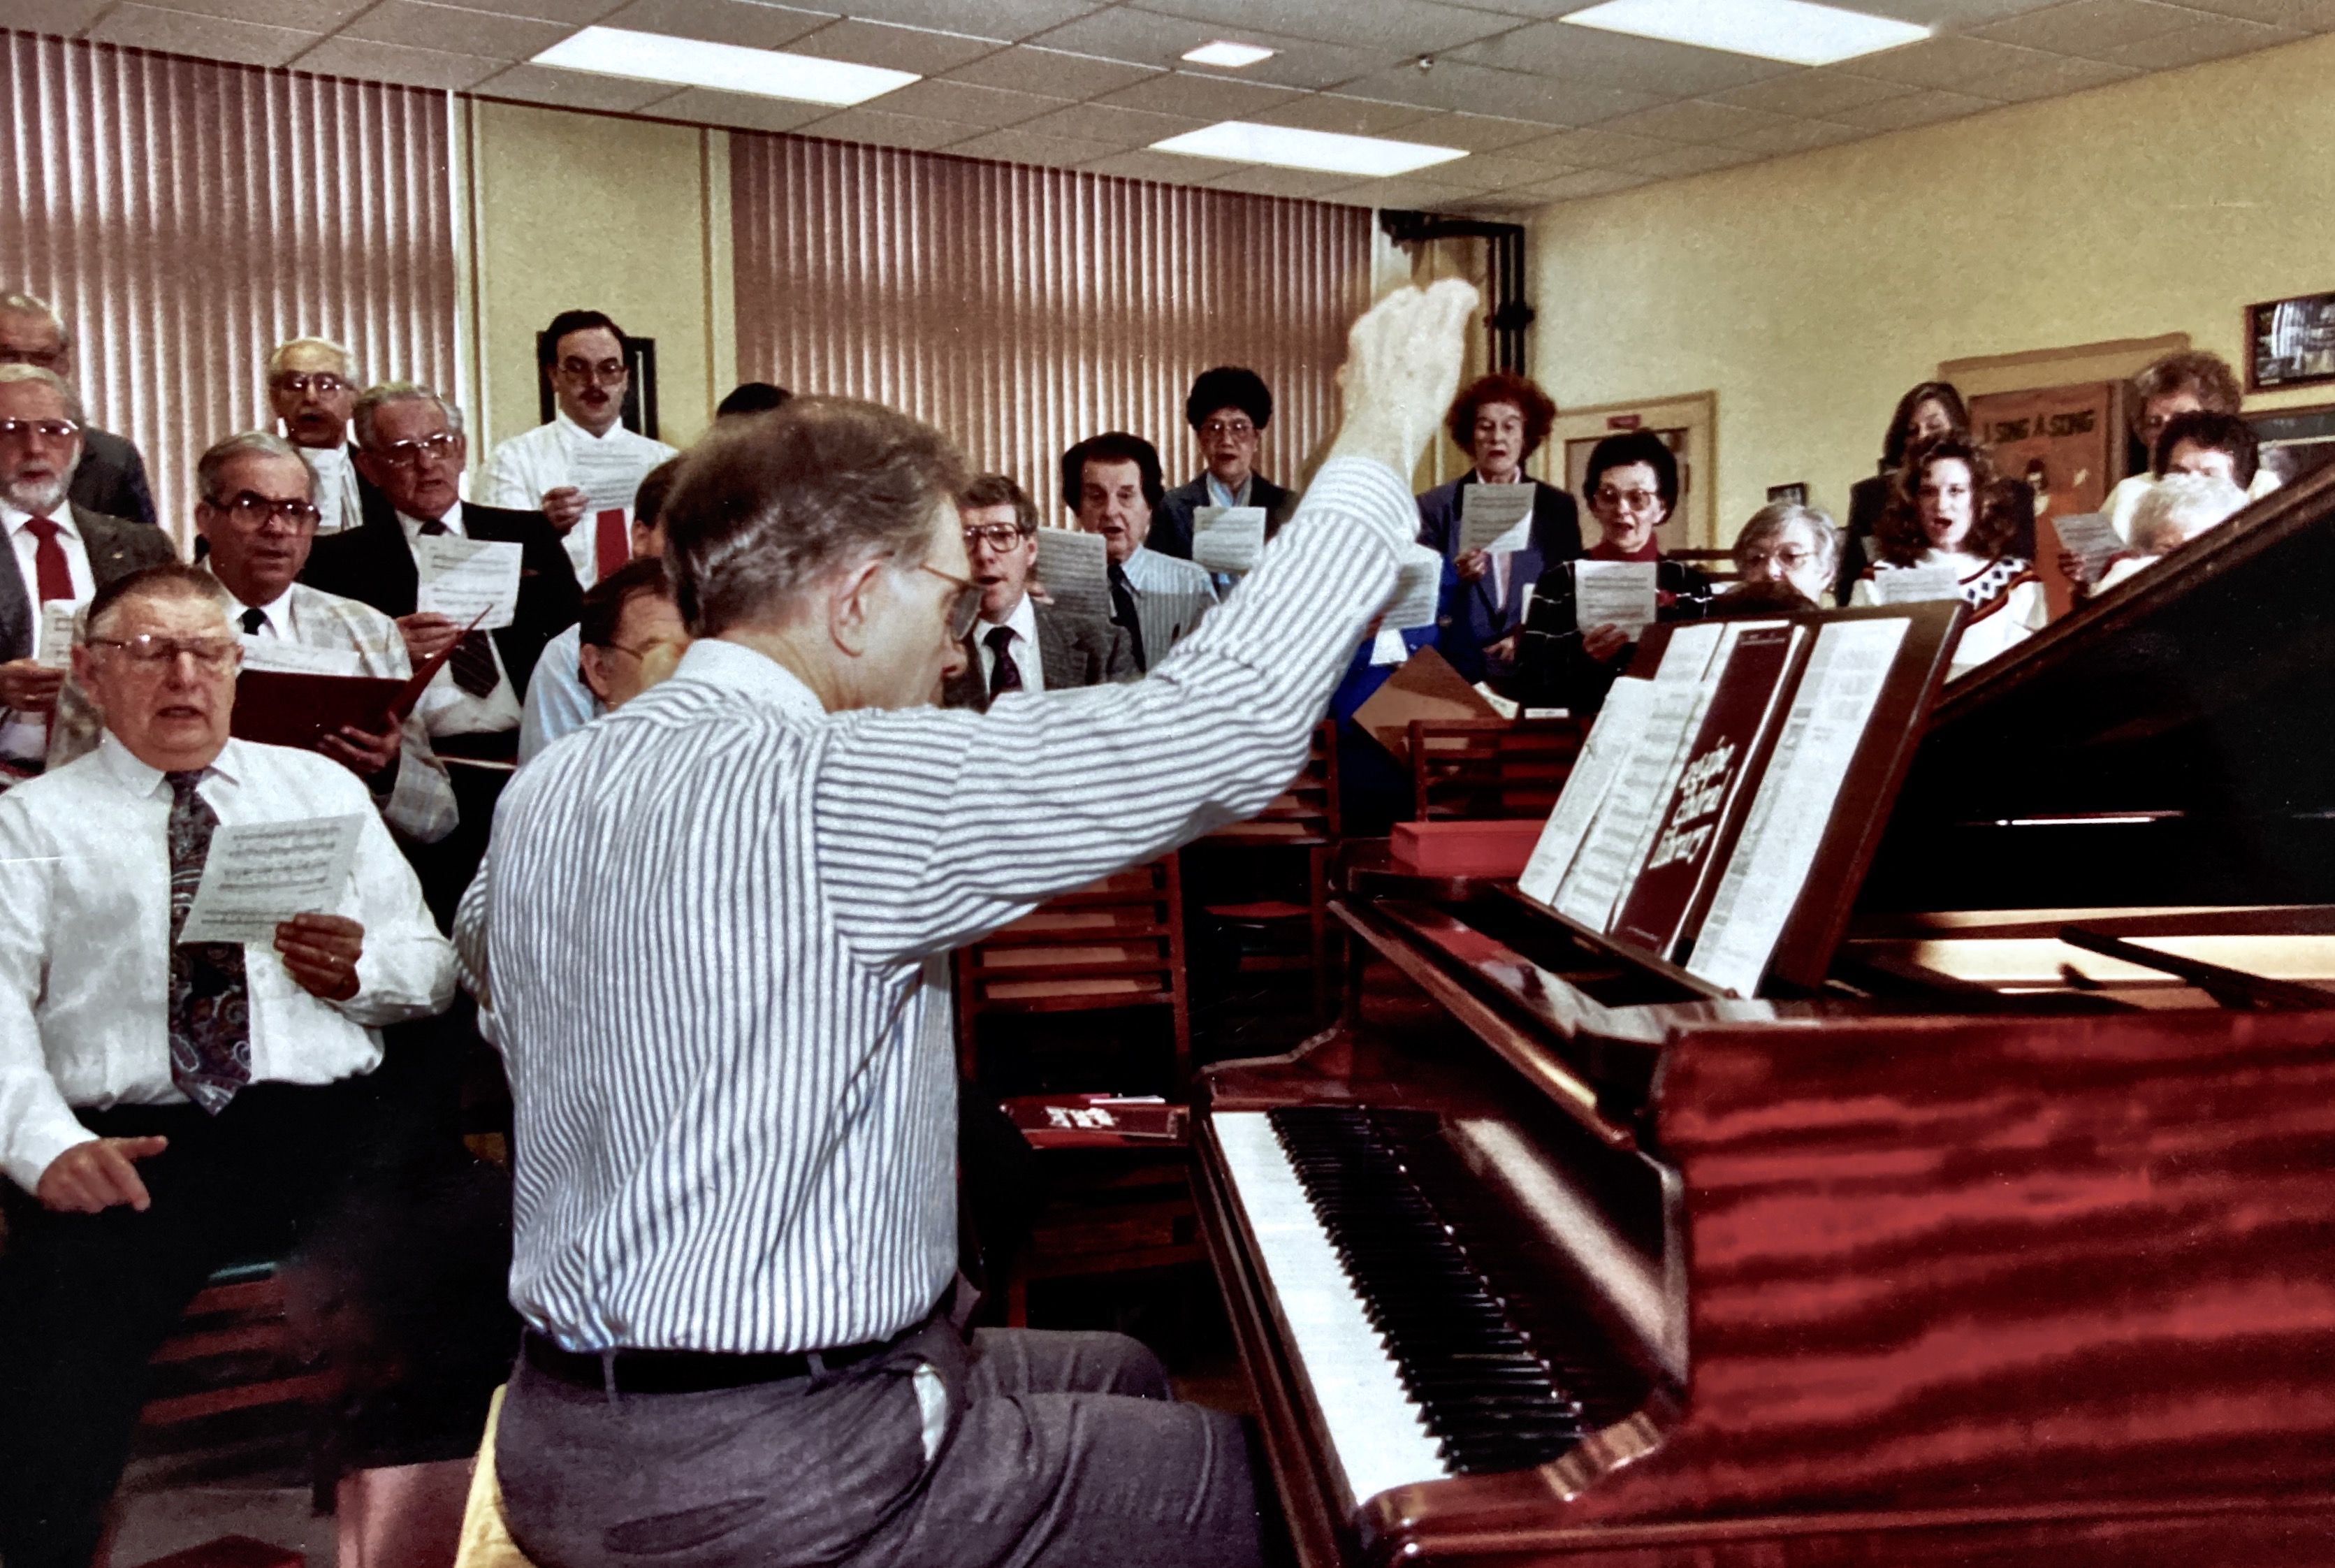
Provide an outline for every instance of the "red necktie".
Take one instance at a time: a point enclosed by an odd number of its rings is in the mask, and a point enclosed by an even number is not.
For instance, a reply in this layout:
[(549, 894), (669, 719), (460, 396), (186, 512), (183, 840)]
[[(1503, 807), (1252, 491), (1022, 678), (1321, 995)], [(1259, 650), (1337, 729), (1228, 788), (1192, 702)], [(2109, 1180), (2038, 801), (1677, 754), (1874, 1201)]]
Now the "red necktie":
[(625, 511), (620, 508), (599, 511), (596, 518), (596, 577), (606, 577), (629, 561), (631, 553), (628, 519)]
[(71, 571), (64, 553), (59, 543), (60, 526), (47, 518), (33, 517), (23, 526), (36, 537), (35, 571), (39, 600), (44, 603), (57, 600), (71, 601), (76, 599)]

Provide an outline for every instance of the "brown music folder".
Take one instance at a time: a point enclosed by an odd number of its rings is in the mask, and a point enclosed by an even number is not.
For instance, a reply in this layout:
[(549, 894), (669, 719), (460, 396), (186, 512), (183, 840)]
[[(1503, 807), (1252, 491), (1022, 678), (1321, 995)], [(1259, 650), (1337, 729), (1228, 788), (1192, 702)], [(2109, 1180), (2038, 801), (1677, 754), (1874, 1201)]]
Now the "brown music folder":
[(406, 680), (276, 671), (246, 670), (238, 675), (229, 732), (237, 739), (315, 750), (322, 738), (347, 725), (373, 731), (384, 719), (402, 725), (431, 680), (450, 658), (459, 640), (422, 663)]
[(1497, 718), (1495, 709), (1431, 646), (1415, 651), (1353, 714), (1354, 721), (1398, 759), (1409, 761), (1409, 726), (1412, 721)]

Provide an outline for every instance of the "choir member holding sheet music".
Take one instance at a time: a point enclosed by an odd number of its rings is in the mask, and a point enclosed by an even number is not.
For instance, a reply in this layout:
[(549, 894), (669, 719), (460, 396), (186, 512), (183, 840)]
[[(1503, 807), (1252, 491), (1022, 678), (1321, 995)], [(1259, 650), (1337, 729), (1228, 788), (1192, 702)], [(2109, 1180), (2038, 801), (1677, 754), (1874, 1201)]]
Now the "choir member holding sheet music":
[[(86, 511), (152, 526), (159, 522), (141, 453), (130, 440), (82, 421), (80, 434), (82, 452), (72, 477), (71, 498), (74, 505)], [(47, 302), (24, 293), (0, 294), (0, 365), (23, 365), (45, 370), (71, 387), (73, 373), (70, 334), (62, 316)]]
[(2001, 653), (2046, 624), (2047, 611), (2042, 587), (2029, 560), (2009, 552), (2016, 518), (2001, 501), (1993, 465), (1983, 448), (1952, 434), (1917, 447), (1909, 456), (1875, 534), (1879, 557), (1854, 590), (1854, 604), (1886, 604), (1960, 596), (1971, 612), (1953, 655), (1953, 671), (1959, 674)]
[(1080, 531), (1100, 537), (1105, 547), (1109, 619), (1129, 634), (1132, 656), (1138, 673), (1161, 661), (1218, 600), (1209, 572), (1193, 563), (1160, 554), (1146, 547), (1153, 516), (1164, 497), (1158, 455), (1148, 440), (1114, 431), (1077, 444), (1061, 457), (1061, 494)]
[[(2129, 479), (2117, 488), (2128, 505), (2122, 517), (2111, 512), (2099, 518), (2100, 528), (2092, 551), (2063, 550), (2059, 562), (2062, 573), (2077, 585), (2078, 595), (2123, 554), (2146, 557), (2164, 553), (2160, 544), (2143, 544), (2136, 520), (2147, 498), (2160, 482), (2178, 475), (2214, 476), (2239, 488), (2246, 500), (2258, 499), (2278, 488), (2278, 478), (2261, 466), (2259, 439), (2251, 425), (2235, 413), (2199, 409), (2175, 414), (2164, 423), (2156, 440), (2148, 484), (2136, 486)], [(2087, 540), (2069, 540), (2063, 528), (2063, 543), (2082, 544)]]
[(2105, 592), (2156, 563), (2157, 559), (2229, 518), (2250, 503), (2246, 491), (2230, 478), (2215, 473), (2180, 473), (2167, 475), (2154, 486), (2135, 509), (2131, 523), (2131, 547), (2110, 566), (2097, 591)]
[(1194, 559), (1195, 515), (1204, 510), (1254, 508), (1263, 511), (1263, 536), (1269, 538), (1294, 508), (1297, 496), (1258, 474), (1255, 467), (1263, 435), (1272, 420), (1274, 405), (1271, 391), (1255, 372), (1242, 367), (1218, 366), (1196, 378), (1185, 405), (1186, 419), (1198, 439), (1207, 466), (1192, 481), (1167, 493), (1155, 509), (1148, 547), (1159, 554)]
[(320, 515), (315, 533), (328, 536), (358, 525), (363, 499), (349, 440), (349, 424), (359, 387), (349, 352), (336, 343), (304, 336), (280, 344), (270, 353), (266, 370), (268, 402), (285, 437), (296, 446), (317, 479), (312, 499)]
[[(583, 619), (547, 643), (527, 691), (517, 761), (523, 766), (554, 740), (584, 726), (608, 711), (596, 687), (586, 680), (583, 667)], [(660, 464), (642, 480), (636, 497), (630, 541), (633, 561), (662, 558), (664, 551), (663, 504), (679, 471), (679, 458)]]
[[(0, 797), (0, 1168), (9, 1244), (0, 1255), (0, 1553), (12, 1568), (87, 1568), (144, 1399), (148, 1360), (211, 1271), (228, 1260), (285, 1256), (384, 1155), (382, 1027), (437, 1013), (453, 996), (454, 960), (363, 784), (346, 769), (315, 753), (228, 739), (240, 644), (218, 578), (174, 563), (118, 577), (95, 595), (73, 670), (101, 703), (108, 732), (97, 750)], [(236, 900), (241, 939), (178, 941), (228, 885), (276, 894)], [(274, 837), (250, 831), (268, 824), (304, 830)]]
[(556, 316), (541, 337), (540, 370), (555, 393), (556, 412), (553, 421), (510, 439), (495, 450), (481, 477), (478, 498), (485, 505), (513, 510), (540, 510), (560, 534), (578, 583), (586, 586), (630, 560), (630, 531), (637, 487), (651, 470), (677, 455), (675, 448), (625, 428), (621, 412), (630, 380), (621, 329), (600, 311), (571, 310)]
[(1039, 605), (1027, 590), (1037, 558), (1040, 529), (1035, 505), (1019, 485), (1003, 474), (978, 475), (958, 500), (971, 575), (982, 590), (980, 615), (965, 640), (966, 667), (945, 680), (942, 704), (986, 711), (992, 701), (1009, 692), (1073, 689), (1132, 679), (1138, 674), (1127, 631), (1099, 616), (1080, 614), (1056, 604)]
[[(1446, 416), (1450, 438), (1474, 460), (1469, 474), (1419, 496), (1419, 541), (1449, 562), (1449, 603), (1439, 650), (1471, 682), (1509, 674), (1516, 654), (1514, 636), (1524, 618), (1526, 592), (1552, 565), (1574, 559), (1583, 552), (1578, 508), (1571, 494), (1526, 476), (1523, 465), (1545, 442), (1557, 409), (1532, 380), (1503, 371), (1478, 378), (1458, 395)], [(1470, 493), (1510, 485), (1517, 489), (1493, 496)]]

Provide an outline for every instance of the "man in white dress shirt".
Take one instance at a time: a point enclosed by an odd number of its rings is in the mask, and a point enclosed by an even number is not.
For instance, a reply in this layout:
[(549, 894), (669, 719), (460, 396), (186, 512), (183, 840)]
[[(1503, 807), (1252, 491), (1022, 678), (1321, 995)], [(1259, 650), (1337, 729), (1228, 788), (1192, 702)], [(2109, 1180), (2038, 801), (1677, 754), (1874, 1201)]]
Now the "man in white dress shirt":
[(485, 467), (478, 498), (481, 505), (520, 510), (540, 510), (561, 534), (580, 586), (587, 586), (630, 558), (630, 527), (638, 485), (652, 469), (677, 455), (676, 449), (625, 428), (621, 415), (629, 379), (621, 330), (602, 312), (578, 310), (560, 313), (542, 335), (541, 370), (555, 393), (555, 419), (501, 443)]
[(1113, 622), (1129, 634), (1136, 667), (1141, 673), (1159, 663), (1217, 599), (1211, 574), (1193, 563), (1143, 547), (1165, 494), (1158, 455), (1148, 440), (1115, 431), (1085, 440), (1063, 454), (1061, 466), (1061, 497), (1081, 531), (1100, 535), (1105, 541)]
[[(0, 796), (0, 1172), (6, 1174), (7, 1249), (0, 1257), (0, 1554), (11, 1568), (87, 1568), (144, 1394), (146, 1361), (211, 1270), (234, 1258), (279, 1255), (311, 1230), (372, 1151), (383, 1026), (437, 1013), (452, 997), (453, 959), (363, 785), (345, 769), (312, 753), (228, 739), (239, 647), (218, 580), (199, 569), (172, 564), (130, 575), (98, 594), (74, 660), (76, 678), (99, 697), (109, 730), (97, 751)], [(276, 926), (271, 944), (176, 943), (220, 825), (356, 817), (356, 860), (337, 895)]]
[(286, 438), (296, 446), (317, 479), (312, 499), (320, 515), (315, 533), (327, 536), (358, 526), (362, 513), (360, 485), (349, 440), (349, 424), (359, 389), (347, 349), (324, 339), (302, 336), (278, 345), (268, 356), (266, 382), (270, 405)]
[(1133, 678), (1136, 674), (1129, 634), (1105, 620), (1038, 604), (1028, 592), (1028, 578), (1036, 563), (1038, 523), (1035, 505), (1017, 483), (1003, 474), (978, 476), (957, 500), (972, 576), (983, 587), (981, 615), (967, 641), (965, 670), (951, 678), (943, 691), (943, 705), (985, 710), (991, 702), (1009, 692), (1063, 690)]
[(675, 677), (540, 758), (512, 783), (457, 932), (467, 976), (493, 1003), (517, 1102), (513, 1300), (530, 1327), (500, 1415), (494, 1457), (515, 1542), (539, 1568), (640, 1561), (689, 1568), (764, 1563), (1238, 1568), (1263, 1561), (1254, 1473), (1235, 1418), (1173, 1402), (1158, 1360), (1121, 1336), (984, 1330), (968, 1343), (945, 1309), (957, 1256), (955, 1079), (947, 954), (1053, 897), (1263, 809), (1297, 769), (1347, 657), (1387, 601), (1417, 526), (1406, 478), (1455, 388), (1473, 288), (1449, 282), (1391, 295), (1353, 329), (1342, 432), (1302, 506), (1234, 599), (1145, 679), (966, 712), (930, 707), (980, 612), (954, 500), (970, 476), (944, 436), (869, 404), (816, 398), (705, 438), (667, 501), (668, 568), (695, 641)]

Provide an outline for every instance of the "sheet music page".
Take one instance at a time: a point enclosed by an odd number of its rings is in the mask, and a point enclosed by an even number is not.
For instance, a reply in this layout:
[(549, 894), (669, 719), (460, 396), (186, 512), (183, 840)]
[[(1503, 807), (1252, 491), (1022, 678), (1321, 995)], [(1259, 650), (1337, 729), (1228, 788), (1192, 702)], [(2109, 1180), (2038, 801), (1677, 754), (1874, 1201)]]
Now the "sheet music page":
[(1242, 575), (1255, 569), (1264, 542), (1266, 510), (1258, 507), (1206, 507), (1194, 509), (1193, 562), (1214, 571)]
[(1530, 480), (1507, 484), (1471, 484), (1461, 487), (1460, 553), (1482, 550), (1500, 554), (1522, 549), (1529, 543), (1531, 517), (1536, 488)]
[(300, 913), (334, 911), (348, 881), (363, 818), (349, 815), (273, 822), (224, 824), (216, 828), (179, 942), (237, 942), (273, 948), (276, 925)]
[(519, 590), (523, 547), (518, 542), (481, 540), (450, 534), (421, 537), (414, 541), (419, 580), (416, 610), (437, 613), (465, 626), (484, 612), (475, 629), (492, 632), (513, 624)]
[(2061, 546), (2083, 558), (2088, 570), (2096, 576), (2110, 557), (2125, 547), (2124, 542), (2117, 535), (2110, 518), (2107, 513), (2084, 513), (2049, 518)]
[(1630, 750), (1553, 904), (1560, 913), (1598, 931), (1604, 931), (1643, 857), (1647, 838), (1674, 784), (1683, 752), (1707, 696), (1706, 682), (1727, 628), (1714, 623), (1679, 627), (1671, 635), (1652, 684), (1650, 715), (1641, 742)]
[(1398, 632), (1434, 624), (1438, 617), (1443, 558), (1431, 548), (1415, 544), (1407, 547), (1400, 565), (1393, 595), (1381, 616), (1385, 629)]
[(1876, 597), (1884, 605), (1949, 600), (1960, 597), (1960, 579), (1952, 566), (1933, 565), (1874, 572), (1873, 578)]
[(1571, 868), (1584, 839), (1627, 758), (1642, 741), (1652, 711), (1654, 682), (1624, 676), (1614, 683), (1590, 730), (1580, 754), (1519, 881), (1519, 891), (1544, 904), (1553, 905), (1561, 881)]
[(1837, 622), (1821, 627), (1773, 756), (1686, 965), (1688, 972), (1743, 997), (1754, 993), (1804, 886), (1836, 808), (1839, 793), (1911, 624), (1903, 618)]
[(82, 602), (59, 599), (45, 601), (41, 605), (37, 634), (35, 663), (44, 669), (66, 669), (70, 667), (70, 651), (75, 637), (78, 613)]
[(1107, 576), (1107, 548), (1101, 536), (1067, 528), (1042, 528), (1037, 531), (1037, 576), (1054, 605), (1065, 611), (1107, 620), (1112, 615)]
[(361, 660), (354, 650), (316, 646), (276, 637), (265, 637), (246, 634), (241, 635), (243, 670), (353, 676), (362, 674)]
[(612, 440), (576, 441), (571, 439), (567, 444), (571, 482), (584, 492), (587, 518), (613, 508), (625, 511), (629, 522), (640, 481), (645, 475), (637, 454), (624, 450)]
[(1575, 591), (1575, 626), (1584, 631), (1608, 624), (1616, 626), (1635, 641), (1658, 616), (1658, 565), (1654, 562), (1609, 562), (1583, 559), (1572, 563)]

